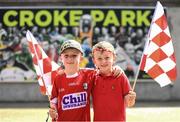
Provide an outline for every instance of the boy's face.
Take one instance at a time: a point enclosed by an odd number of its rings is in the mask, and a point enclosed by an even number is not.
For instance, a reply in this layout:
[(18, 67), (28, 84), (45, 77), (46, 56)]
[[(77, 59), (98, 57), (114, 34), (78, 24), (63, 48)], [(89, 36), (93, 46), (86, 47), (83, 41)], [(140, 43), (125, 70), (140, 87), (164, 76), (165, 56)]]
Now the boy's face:
[(61, 59), (66, 69), (67, 68), (72, 68), (79, 67), (80, 62), (82, 58), (82, 55), (80, 51), (76, 49), (70, 48), (65, 50), (64, 50), (62, 54), (61, 55)]
[(93, 55), (94, 55), (93, 60), (94, 63), (99, 70), (101, 72), (99, 73), (108, 74), (112, 72), (112, 68), (114, 61), (114, 54), (112, 52), (106, 51), (95, 51)]

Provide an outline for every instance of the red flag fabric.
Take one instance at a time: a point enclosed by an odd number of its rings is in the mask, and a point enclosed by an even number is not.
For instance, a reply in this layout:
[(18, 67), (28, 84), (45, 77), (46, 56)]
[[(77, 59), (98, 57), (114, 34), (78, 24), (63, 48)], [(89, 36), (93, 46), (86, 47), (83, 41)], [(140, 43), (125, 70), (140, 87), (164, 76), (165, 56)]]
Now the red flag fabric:
[(148, 40), (145, 46), (144, 52), (141, 63), (140, 69), (143, 70), (151, 77), (160, 84), (161, 87), (165, 86), (171, 83), (175, 80), (177, 75), (176, 66), (176, 61), (171, 37), (170, 34), (167, 21), (166, 18), (163, 7), (158, 0), (156, 7), (153, 18), (151, 24), (148, 36)]
[(28, 39), (28, 44), (29, 48), (33, 61), (34, 67), (36, 71), (38, 82), (40, 86), (40, 90), (43, 95), (51, 95), (52, 85), (55, 77), (57, 73), (60, 66), (58, 65), (48, 57), (41, 47), (38, 43), (37, 41), (30, 31), (27, 31), (26, 35), (27, 41)]

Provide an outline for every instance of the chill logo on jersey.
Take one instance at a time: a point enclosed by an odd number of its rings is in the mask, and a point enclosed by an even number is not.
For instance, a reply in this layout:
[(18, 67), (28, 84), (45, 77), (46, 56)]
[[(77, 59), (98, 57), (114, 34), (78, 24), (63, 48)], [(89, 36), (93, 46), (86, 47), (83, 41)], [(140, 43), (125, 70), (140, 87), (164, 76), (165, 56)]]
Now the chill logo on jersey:
[(80, 108), (85, 107), (87, 103), (87, 92), (77, 92), (79, 93), (68, 94), (64, 96), (63, 95), (62, 102), (62, 110), (66, 110)]

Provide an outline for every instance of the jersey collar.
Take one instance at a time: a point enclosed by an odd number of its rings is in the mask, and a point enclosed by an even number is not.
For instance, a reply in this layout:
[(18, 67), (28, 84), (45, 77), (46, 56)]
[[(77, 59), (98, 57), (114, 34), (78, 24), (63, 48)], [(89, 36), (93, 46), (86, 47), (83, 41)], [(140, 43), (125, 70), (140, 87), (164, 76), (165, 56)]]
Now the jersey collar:
[(66, 78), (74, 78), (78, 76), (78, 75), (77, 71), (75, 74), (70, 75), (66, 75)]

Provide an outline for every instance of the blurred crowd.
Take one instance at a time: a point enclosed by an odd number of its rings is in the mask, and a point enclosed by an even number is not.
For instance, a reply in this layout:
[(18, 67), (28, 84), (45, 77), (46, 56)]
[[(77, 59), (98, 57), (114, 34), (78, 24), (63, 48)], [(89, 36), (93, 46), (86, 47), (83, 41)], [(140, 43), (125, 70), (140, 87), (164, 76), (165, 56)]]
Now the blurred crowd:
[[(82, 47), (84, 51), (84, 58), (81, 63), (81, 67), (85, 67), (92, 68), (94, 67), (91, 56), (91, 44), (88, 42), (92, 42), (92, 46), (93, 45), (101, 41), (107, 41), (111, 43), (115, 47), (117, 56), (115, 64), (120, 66), (124, 70), (126, 74), (129, 78), (134, 78), (138, 69), (141, 58), (143, 51), (144, 46), (147, 39), (148, 28), (119, 27), (112, 26), (110, 27), (102, 27), (94, 26), (91, 40), (87, 37), (80, 37), (80, 31), (79, 27), (70, 27), (72, 28), (64, 27), (54, 27), (40, 28), (34, 25), (30, 30), (44, 50), (49, 57), (57, 63), (61, 64), (59, 57), (59, 51), (61, 44), (65, 41), (69, 39), (73, 39), (81, 43)], [(0, 22), (0, 77), (0, 81), (8, 81), (17, 78), (17, 81), (22, 80), (31, 80), (37, 78), (34, 70), (31, 56), (28, 50), (28, 44), (26, 38), (26, 28), (22, 28), (12, 27), (4, 28)], [(138, 76), (141, 78), (146, 78), (146, 75), (142, 73)], [(12, 72), (11, 77), (8, 72)]]

